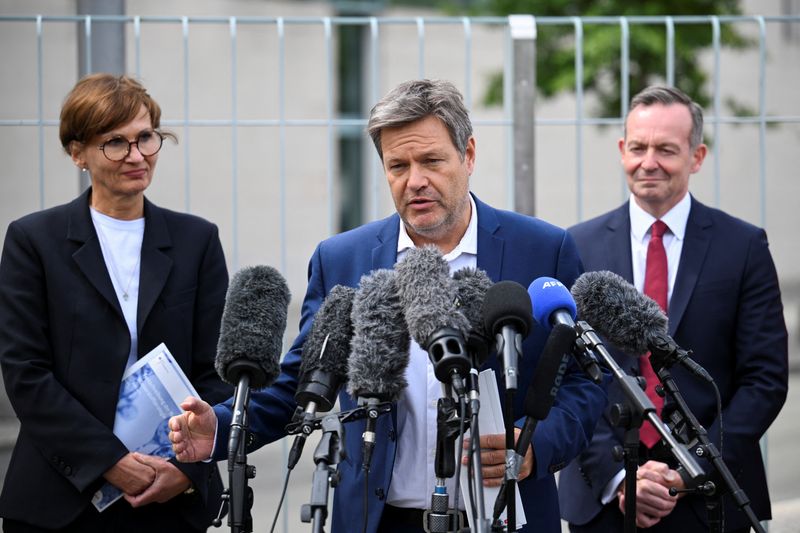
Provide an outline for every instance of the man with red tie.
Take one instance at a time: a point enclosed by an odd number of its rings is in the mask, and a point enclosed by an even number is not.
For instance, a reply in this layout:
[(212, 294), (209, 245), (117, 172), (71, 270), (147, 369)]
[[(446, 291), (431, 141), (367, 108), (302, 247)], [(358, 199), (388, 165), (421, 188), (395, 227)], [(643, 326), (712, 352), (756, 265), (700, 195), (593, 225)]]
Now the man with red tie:
[[(719, 419), (714, 389), (675, 365), (671, 371), (681, 393), (716, 447), (760, 520), (771, 518), (769, 495), (759, 441), (781, 409), (787, 393), (787, 336), (777, 275), (764, 230), (697, 201), (689, 192), (689, 176), (699, 171), (708, 150), (702, 141), (703, 110), (679, 89), (660, 86), (647, 87), (632, 99), (619, 149), (631, 196), (628, 202), (613, 211), (570, 228), (587, 271), (606, 270), (616, 272), (656, 301), (669, 317), (669, 333), (682, 348), (693, 350), (692, 358), (707, 369), (720, 390), (723, 416)], [(560, 511), (574, 533), (623, 531), (625, 503), (623, 467), (612, 459), (612, 448), (622, 444), (624, 429), (613, 426), (607, 412), (597, 425), (591, 445), (561, 473), (559, 485)], [(636, 527), (659, 532), (709, 531), (704, 496), (689, 493), (670, 496), (669, 487), (685, 488), (676, 463), (652, 426), (647, 422), (641, 427), (636, 502)], [(637, 358), (614, 351), (615, 358), (627, 373), (641, 375), (647, 382), (646, 392), (665, 421), (675, 408), (673, 402), (654, 393), (658, 380), (646, 354)], [(728, 495), (724, 499), (724, 531), (749, 531), (749, 520)], [(609, 391), (609, 405), (625, 402), (620, 388), (614, 383)]]

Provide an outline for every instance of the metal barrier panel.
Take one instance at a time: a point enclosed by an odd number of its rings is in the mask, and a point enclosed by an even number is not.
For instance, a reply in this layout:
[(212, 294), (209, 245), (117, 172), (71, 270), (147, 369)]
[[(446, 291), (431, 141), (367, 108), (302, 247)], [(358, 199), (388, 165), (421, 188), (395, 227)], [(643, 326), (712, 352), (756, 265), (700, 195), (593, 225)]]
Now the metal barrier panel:
[[(781, 32), (784, 27), (798, 28), (799, 16), (685, 17), (529, 17), (533, 30), (544, 25), (558, 27), (574, 44), (575, 92), (549, 101), (537, 100), (532, 89), (518, 102), (513, 88), (533, 62), (514, 63), (515, 42), (508, 19), (499, 17), (169, 16), (142, 13), (128, 16), (0, 15), (0, 47), (11, 52), (0, 57), (0, 160), (0, 237), (10, 221), (32, 211), (65, 202), (78, 194), (77, 173), (57, 142), (59, 104), (77, 79), (78, 32), (91, 41), (93, 24), (112, 21), (125, 23), (128, 71), (141, 79), (163, 108), (163, 126), (180, 135), (180, 145), (164, 149), (148, 198), (165, 207), (196, 213), (218, 224), (231, 272), (246, 264), (273, 264), (286, 275), (294, 297), (287, 335), (291, 339), (305, 288), (307, 261), (316, 243), (339, 230), (337, 223), (342, 196), (337, 141), (346, 131), (363, 137), (363, 212), (369, 221), (394, 211), (377, 156), (363, 131), (370, 106), (397, 82), (414, 77), (448, 78), (460, 88), (473, 115), (479, 156), (471, 187), (485, 201), (511, 209), (531, 199), (515, 197), (515, 144), (521, 140), (513, 125), (532, 124), (530, 150), (536, 146), (531, 188), (537, 215), (564, 227), (613, 208), (628, 195), (620, 172), (616, 144), (629, 97), (640, 88), (629, 87), (630, 31), (640, 24), (664, 27), (667, 58), (664, 82), (676, 81), (675, 48), (680, 46), (680, 29), (691, 24), (709, 27), (711, 49), (700, 58), (707, 69), (713, 102), (706, 111), (707, 134), (713, 141), (710, 160), (693, 180), (692, 190), (700, 199), (767, 228), (787, 301), (787, 319), (793, 334), (800, 317), (793, 294), (800, 293), (800, 252), (792, 235), (800, 221), (794, 203), (800, 192), (796, 176), (800, 113), (796, 90), (800, 87), (800, 43), (795, 32)], [(584, 92), (584, 29), (597, 24), (619, 28), (621, 109), (615, 117), (593, 117), (594, 96)], [(337, 106), (337, 28), (360, 27), (365, 50), (363, 115), (340, 116)], [(732, 53), (721, 46), (721, 30), (734, 25), (757, 43), (750, 51)], [(504, 105), (489, 107), (481, 103), (489, 75), (504, 72)], [(723, 105), (726, 96), (736, 95), (756, 110), (751, 116), (732, 116)]]

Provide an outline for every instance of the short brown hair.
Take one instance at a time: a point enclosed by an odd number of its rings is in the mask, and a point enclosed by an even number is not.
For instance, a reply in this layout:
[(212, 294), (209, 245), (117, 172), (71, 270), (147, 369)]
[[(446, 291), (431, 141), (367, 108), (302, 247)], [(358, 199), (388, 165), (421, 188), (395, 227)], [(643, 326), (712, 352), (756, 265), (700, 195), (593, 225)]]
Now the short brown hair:
[(152, 98), (141, 83), (134, 79), (124, 75), (120, 76), (104, 73), (88, 74), (80, 80), (67, 96), (61, 109), (59, 134), (63, 148), (69, 154), (72, 141), (85, 143), (97, 135), (110, 131), (135, 119), (143, 104), (148, 111), (153, 129), (159, 129), (161, 112), (159, 105)]
[[(693, 150), (702, 143), (703, 133), (703, 113), (702, 108), (685, 93), (678, 88), (659, 85), (656, 85), (647, 87), (634, 96), (630, 104), (628, 115), (639, 106), (647, 107), (653, 105), (660, 104), (666, 106), (677, 104), (686, 106), (690, 113), (692, 121), (692, 126), (689, 139), (690, 148)], [(624, 125), (626, 137), (627, 116)]]

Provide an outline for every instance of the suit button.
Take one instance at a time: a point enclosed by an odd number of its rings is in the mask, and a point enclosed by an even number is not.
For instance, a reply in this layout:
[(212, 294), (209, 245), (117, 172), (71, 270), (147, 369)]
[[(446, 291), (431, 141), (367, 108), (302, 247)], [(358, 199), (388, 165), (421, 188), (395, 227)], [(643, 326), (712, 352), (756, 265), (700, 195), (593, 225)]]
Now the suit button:
[(396, 439), (396, 433), (394, 429), (390, 429), (392, 430), (389, 430), (388, 436), (391, 441), (395, 441)]
[(71, 476), (72, 472), (72, 471), (71, 467), (67, 465), (67, 466), (64, 467), (64, 472), (67, 476)]
[(375, 490), (375, 494), (380, 501), (383, 501), (385, 497), (385, 493), (383, 489), (381, 488), (379, 488)]

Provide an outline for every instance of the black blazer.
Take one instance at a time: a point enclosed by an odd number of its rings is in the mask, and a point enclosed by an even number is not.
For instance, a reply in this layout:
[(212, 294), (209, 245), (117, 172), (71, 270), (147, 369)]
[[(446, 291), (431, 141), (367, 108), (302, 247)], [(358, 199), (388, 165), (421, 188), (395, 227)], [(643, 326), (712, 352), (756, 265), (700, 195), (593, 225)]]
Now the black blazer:
[[(712, 375), (721, 393), (724, 431), (723, 458), (740, 486), (749, 496), (753, 510), (761, 520), (770, 518), (770, 501), (759, 441), (779, 412), (785, 400), (788, 386), (787, 336), (777, 275), (764, 230), (704, 205), (693, 198), (676, 279), (669, 307), (669, 333), (682, 348), (694, 350), (692, 357)], [(610, 479), (624, 466), (611, 460), (611, 447), (622, 442), (622, 430), (612, 426), (605, 415), (599, 422), (591, 445), (561, 475), (559, 493), (563, 518), (574, 524), (585, 524), (601, 511), (600, 494)], [(627, 203), (613, 211), (570, 228), (587, 271), (612, 270), (632, 283), (629, 207)], [(719, 448), (719, 424), (714, 389), (676, 365), (671, 372), (689, 406)], [(703, 497), (689, 496), (680, 500), (672, 513), (652, 529), (660, 531), (707, 531)], [(745, 515), (733, 506), (729, 495), (726, 499), (726, 529), (741, 528), (749, 524)], [(629, 374), (638, 374), (638, 360), (615, 352), (619, 364)], [(624, 401), (620, 388), (613, 383), (609, 390), (609, 403)], [(668, 401), (663, 414), (674, 408)], [(713, 470), (706, 462), (700, 461), (707, 471)]]
[[(0, 498), (0, 516), (51, 528), (63, 527), (75, 519), (90, 503), (91, 497), (104, 480), (101, 476), (128, 451), (112, 432), (120, 384), (130, 348), (130, 336), (104, 261), (89, 209), (90, 188), (72, 202), (23, 217), (9, 225), (0, 262), (0, 358), (6, 390), (21, 425)], [(212, 403), (225, 399), (232, 391), (216, 375), (213, 364), (228, 279), (227, 270), (216, 226), (200, 218), (160, 208), (144, 199), (145, 226), (141, 254), (141, 272), (138, 305), (138, 351), (140, 357), (164, 341), (201, 396)], [(161, 506), (164, 513), (183, 512), (187, 522), (198, 528), (206, 528), (219, 506), (221, 481), (215, 464), (177, 465), (192, 480), (197, 492), (191, 495), (181, 495)]]

